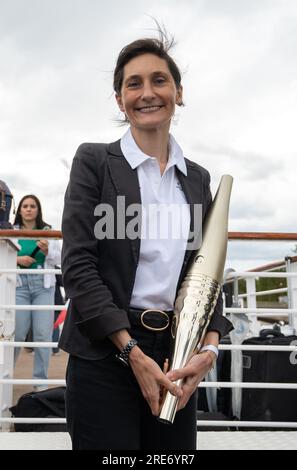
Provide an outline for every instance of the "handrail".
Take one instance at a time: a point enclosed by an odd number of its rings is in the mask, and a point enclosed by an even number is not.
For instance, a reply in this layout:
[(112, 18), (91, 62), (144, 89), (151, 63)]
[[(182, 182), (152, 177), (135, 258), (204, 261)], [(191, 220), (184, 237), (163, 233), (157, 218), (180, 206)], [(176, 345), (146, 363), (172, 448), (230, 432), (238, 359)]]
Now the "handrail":
[[(200, 382), (197, 388), (224, 388), (257, 389), (264, 389), (297, 390), (297, 383), (285, 383), (251, 382), (230, 382), (219, 381), (215, 382)], [(62, 379), (0, 379), (0, 384), (32, 385), (59, 385), (66, 386), (66, 380)]]
[(239, 293), (238, 298), (244, 298), (250, 296), (264, 296), (274, 294), (282, 293), (286, 293), (288, 290), (287, 286), (286, 288), (280, 288), (262, 291), (257, 291), (248, 293), (240, 294)]
[(247, 308), (243, 307), (227, 307), (223, 309), (225, 313), (239, 314), (243, 313), (249, 315), (249, 314), (254, 315), (255, 313), (260, 315), (263, 316), (286, 316), (289, 314), (297, 314), (297, 308), (291, 309), (265, 308), (251, 307)]
[(59, 230), (27, 230), (21, 229), (23, 230), (15, 229), (1, 229), (0, 232), (0, 238), (24, 238), (41, 239), (39, 238), (47, 239), (45, 238), (61, 239), (62, 237), (62, 232)]
[[(255, 277), (278, 278), (293, 277), (297, 277), (297, 272), (271, 272), (249, 271), (233, 271), (228, 273), (227, 280), (231, 279), (235, 277), (250, 277), (248, 278)], [(45, 269), (43, 268), (38, 270), (34, 269), (26, 269), (23, 274), (46, 274), (50, 273), (59, 274), (61, 273), (61, 269)], [(16, 268), (7, 268), (1, 269), (0, 267), (0, 273), (18, 274), (22, 274), (22, 269)]]
[[(283, 309), (271, 308), (255, 308), (233, 307), (227, 307), (223, 309), (225, 313), (233, 313), (237, 314), (237, 313), (241, 314), (242, 313), (255, 315), (255, 311), (263, 316), (264, 315), (271, 316), (275, 315), (279, 316), (280, 315), (297, 314), (297, 308), (293, 309), (289, 309), (287, 308)], [(60, 305), (36, 305), (4, 304), (0, 304), (0, 310), (38, 310), (42, 311), (51, 310), (57, 310), (57, 311), (65, 309), (67, 307), (63, 304), (62, 309)]]
[(45, 269), (45, 268), (38, 269), (34, 269), (24, 268), (25, 269), (17, 268), (7, 268), (1, 269), (0, 267), (0, 274), (28, 274), (32, 274), (30, 275), (37, 274), (41, 275), (46, 274), (61, 274), (61, 269), (59, 268), (55, 269), (53, 268), (49, 268)]
[(260, 240), (283, 241), (297, 241), (297, 233), (291, 232), (293, 233), (287, 232), (289, 233), (273, 232), (228, 232), (228, 239), (231, 240)]
[[(286, 266), (284, 258), (283, 260), (281, 260), (266, 264), (267, 265), (262, 265), (255, 268), (254, 268), (247, 270), (251, 272), (256, 271), (271, 271), (275, 269), (281, 268), (285, 268)], [(288, 257), (291, 261), (292, 262), (297, 262), (297, 256), (292, 256)]]
[[(199, 419), (199, 415), (198, 414), (197, 426), (202, 427), (206, 427), (210, 426), (215, 427), (246, 427), (253, 428), (257, 427), (274, 428), (297, 428), (297, 422), (285, 422), (253, 421), (239, 421), (223, 420), (225, 421), (211, 420), (211, 421)], [(0, 418), (0, 423), (35, 423), (35, 424), (39, 423), (66, 424), (66, 418), (30, 418)]]
[(270, 278), (278, 278), (295, 277), (297, 276), (297, 272), (266, 272), (252, 271), (254, 272), (248, 271), (231, 271), (233, 272), (229, 272), (227, 276), (227, 280), (231, 279), (235, 277), (240, 277), (251, 278), (255, 277)]
[[(297, 233), (291, 232), (284, 233), (278, 232), (228, 232), (228, 240), (261, 240), (284, 241), (297, 241)], [(0, 238), (62, 238), (62, 232), (59, 230), (34, 230), (4, 229), (0, 229)]]
[(48, 305), (42, 304), (44, 305), (39, 305), (23, 304), (25, 305), (17, 304), (0, 304), (0, 310), (25, 310), (34, 311), (38, 310), (42, 311), (53, 310), (58, 311), (66, 309), (66, 305)]
[(223, 427), (221, 426), (228, 427), (247, 427), (252, 428), (256, 427), (273, 428), (297, 428), (297, 422), (286, 422), (264, 421), (241, 421), (221, 420), (223, 421), (215, 420), (210, 420), (212, 421), (200, 419), (198, 414), (197, 424), (200, 428), (202, 426), (209, 427), (207, 426)]
[[(257, 351), (272, 351), (293, 352), (297, 352), (297, 345), (275, 345), (271, 346), (267, 345), (263, 346), (259, 345), (248, 345), (242, 344), (238, 345), (232, 344), (219, 344), (218, 349), (221, 350), (228, 350)], [(25, 342), (7, 341), (3, 340), (5, 341), (0, 341), (0, 346), (7, 347), (27, 347), (31, 348), (38, 347), (50, 348), (57, 347), (58, 342)]]

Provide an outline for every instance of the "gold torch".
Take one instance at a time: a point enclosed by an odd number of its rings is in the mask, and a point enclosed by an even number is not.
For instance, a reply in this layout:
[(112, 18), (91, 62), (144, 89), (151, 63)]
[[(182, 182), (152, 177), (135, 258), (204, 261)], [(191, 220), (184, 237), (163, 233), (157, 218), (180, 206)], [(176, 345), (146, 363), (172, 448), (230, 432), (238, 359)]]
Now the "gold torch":
[[(192, 262), (178, 292), (174, 308), (174, 320), (175, 330), (173, 334), (174, 346), (170, 369), (176, 369), (183, 368), (192, 356), (201, 348), (207, 328), (216, 305), (222, 281), (226, 255), (228, 238), (228, 214), (230, 197), (233, 179), (230, 175), (223, 175), (221, 179), (220, 184), (203, 228), (202, 241), (201, 247), (196, 252)], [(158, 420), (169, 424), (173, 423), (177, 408), (178, 398), (167, 391)], [(182, 378), (175, 383), (180, 386)]]

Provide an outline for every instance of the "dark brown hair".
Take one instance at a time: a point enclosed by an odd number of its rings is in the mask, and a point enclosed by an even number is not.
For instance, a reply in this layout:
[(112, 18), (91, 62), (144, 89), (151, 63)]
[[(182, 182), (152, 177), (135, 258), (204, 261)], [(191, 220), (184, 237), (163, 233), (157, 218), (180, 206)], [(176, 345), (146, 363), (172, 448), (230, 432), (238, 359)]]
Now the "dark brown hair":
[(119, 54), (114, 72), (114, 78), (113, 85), (115, 92), (119, 95), (121, 91), (124, 73), (124, 66), (132, 59), (140, 55), (147, 53), (153, 54), (165, 60), (167, 64), (175, 83), (176, 87), (179, 88), (181, 84), (181, 74), (175, 62), (168, 53), (168, 50), (172, 47), (172, 43), (168, 44), (165, 42), (155, 38), (146, 38), (142, 39), (136, 40), (124, 47)]
[[(159, 35), (159, 39), (155, 38), (144, 38), (133, 41), (124, 47), (119, 54), (113, 76), (113, 87), (116, 94), (120, 96), (123, 82), (124, 72), (124, 67), (129, 61), (138, 56), (148, 53), (153, 54), (165, 60), (177, 88), (181, 87), (181, 73), (177, 65), (173, 59), (168, 53), (171, 48), (175, 45), (175, 41), (173, 37), (170, 38), (164, 26), (161, 27), (156, 19), (154, 19), (157, 27), (157, 31)], [(127, 124), (129, 121), (126, 115), (124, 119), (116, 119), (117, 122), (121, 124)], [(178, 106), (185, 106), (182, 101)]]
[(21, 213), (20, 213), (22, 205), (25, 199), (29, 198), (33, 199), (36, 203), (38, 210), (37, 216), (36, 219), (36, 229), (42, 229), (46, 227), (47, 227), (51, 228), (52, 227), (43, 220), (41, 204), (37, 196), (33, 195), (25, 195), (21, 200), (18, 206), (14, 222), (14, 225), (19, 225), (20, 229), (23, 224)]
[(159, 38), (144, 38), (133, 41), (124, 47), (119, 54), (114, 72), (113, 87), (116, 94), (120, 95), (122, 86), (124, 73), (124, 66), (132, 59), (142, 54), (151, 53), (165, 60), (175, 83), (176, 87), (179, 88), (181, 84), (181, 74), (179, 69), (172, 57), (168, 53), (176, 43), (172, 36), (170, 37), (164, 26), (160, 26), (157, 20), (153, 18), (156, 25)]

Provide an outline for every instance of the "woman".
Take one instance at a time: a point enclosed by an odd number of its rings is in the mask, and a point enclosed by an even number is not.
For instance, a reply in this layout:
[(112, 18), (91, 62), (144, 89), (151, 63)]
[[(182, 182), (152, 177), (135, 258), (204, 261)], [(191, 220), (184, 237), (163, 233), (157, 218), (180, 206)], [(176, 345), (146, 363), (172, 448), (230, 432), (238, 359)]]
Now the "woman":
[[(70, 353), (67, 374), (66, 405), (68, 426), (74, 449), (196, 449), (196, 387), (212, 366), (216, 356), (219, 338), (230, 330), (230, 324), (222, 315), (222, 303), (220, 298), (205, 338), (206, 349), (195, 357), (181, 370), (167, 373), (164, 364), (169, 355), (170, 329), (174, 300), (193, 251), (182, 237), (143, 236), (155, 231), (157, 220), (164, 220), (164, 207), (171, 203), (177, 210), (188, 202), (187, 210), (181, 211), (179, 221), (174, 217), (175, 224), (186, 229), (187, 234), (193, 225), (192, 206), (201, 203), (204, 217), (211, 203), (208, 172), (198, 165), (184, 158), (181, 148), (168, 132), (176, 105), (182, 106), (182, 89), (180, 71), (168, 53), (169, 45), (162, 39), (142, 39), (131, 43), (120, 52), (114, 73), (114, 87), (117, 103), (130, 127), (121, 140), (110, 144), (82, 144), (75, 155), (65, 199), (63, 222), (62, 272), (66, 293), (71, 300), (60, 342), (61, 347)], [(157, 420), (160, 409), (161, 394), (167, 390), (179, 397), (178, 413), (172, 426), (165, 426)], [(140, 224), (142, 236), (134, 236), (137, 223), (133, 217), (137, 203), (142, 206)], [(181, 376), (185, 379), (180, 389), (173, 382)]]
[[(18, 281), (16, 291), (16, 305), (54, 305), (55, 274), (34, 274), (32, 275), (26, 274), (26, 269), (54, 268), (55, 264), (59, 263), (61, 258), (59, 241), (53, 240), (48, 241), (45, 239), (38, 240), (23, 239), (17, 241), (21, 247), (18, 253), (17, 258), (18, 267), (22, 270), (22, 274), (18, 276)], [(16, 310), (15, 341), (24, 341), (31, 327), (32, 329), (33, 341), (47, 342), (51, 341), (53, 328), (53, 321), (54, 315), (53, 311), (35, 310)], [(44, 230), (52, 228), (43, 221), (41, 205), (39, 199), (34, 195), (26, 195), (21, 200), (18, 207), (15, 219), (14, 226), (20, 229), (27, 230), (43, 229)], [(48, 374), (49, 359), (51, 348), (34, 348), (34, 356), (33, 379), (48, 379)], [(34, 390), (41, 390), (47, 388), (46, 386), (36, 385)], [(15, 353), (15, 361), (20, 353), (20, 348), (16, 348)]]

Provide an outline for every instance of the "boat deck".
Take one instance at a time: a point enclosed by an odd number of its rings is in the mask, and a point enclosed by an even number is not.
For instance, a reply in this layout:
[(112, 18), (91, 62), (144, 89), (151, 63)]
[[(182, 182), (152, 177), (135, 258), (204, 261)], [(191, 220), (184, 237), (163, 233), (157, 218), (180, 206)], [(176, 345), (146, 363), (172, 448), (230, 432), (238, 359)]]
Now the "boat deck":
[[(251, 431), (241, 432), (243, 431), (227, 432), (197, 432), (197, 449), (200, 450), (297, 450), (297, 432), (293, 431), (257, 432)], [(0, 433), (0, 450), (71, 450), (71, 442), (68, 433), (47, 433), (43, 432), (39, 433), (23, 433), (15, 432), (7, 433)]]

